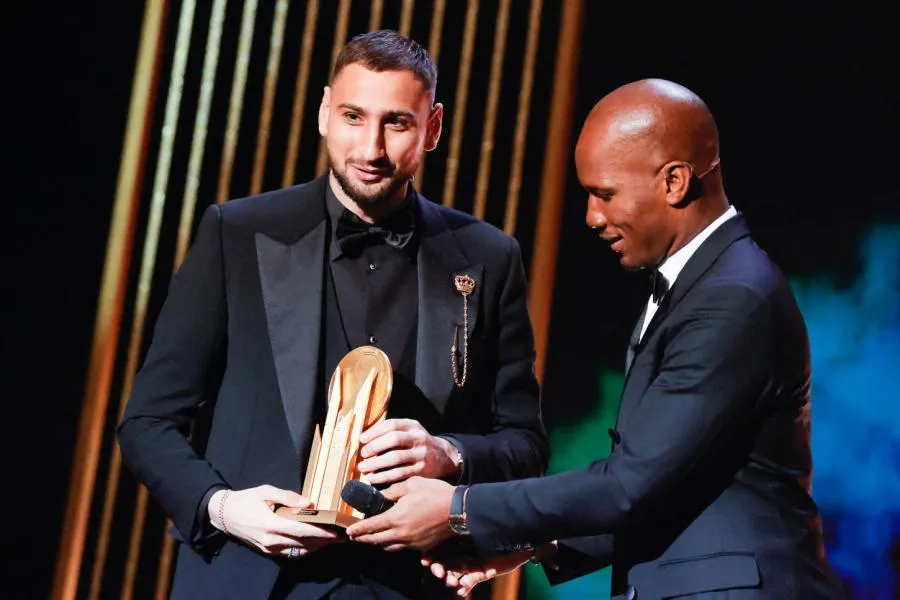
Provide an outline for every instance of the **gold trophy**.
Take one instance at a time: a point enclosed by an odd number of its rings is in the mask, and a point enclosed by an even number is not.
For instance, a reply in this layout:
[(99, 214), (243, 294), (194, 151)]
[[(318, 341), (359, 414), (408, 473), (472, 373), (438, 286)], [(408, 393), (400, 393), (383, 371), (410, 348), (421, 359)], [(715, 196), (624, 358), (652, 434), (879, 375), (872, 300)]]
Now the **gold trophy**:
[(393, 376), (390, 361), (385, 353), (373, 346), (360, 346), (350, 352), (340, 361), (331, 378), (328, 391), (328, 409), (323, 431), (316, 425), (302, 493), (314, 503), (314, 509), (297, 511), (288, 507), (280, 507), (276, 511), (280, 516), (314, 524), (338, 526), (344, 528), (363, 518), (363, 514), (346, 504), (341, 498), (341, 492), (348, 481), (356, 479), (367, 482), (357, 469), (360, 448), (359, 437), (363, 430), (386, 418), (387, 408), (393, 384)]

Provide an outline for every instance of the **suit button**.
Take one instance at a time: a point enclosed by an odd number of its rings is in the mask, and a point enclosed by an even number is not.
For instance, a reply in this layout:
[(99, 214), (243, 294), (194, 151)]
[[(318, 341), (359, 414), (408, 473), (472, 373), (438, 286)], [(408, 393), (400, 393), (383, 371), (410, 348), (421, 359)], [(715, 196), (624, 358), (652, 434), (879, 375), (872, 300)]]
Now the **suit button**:
[(378, 266), (374, 263), (370, 263), (368, 266), (369, 270), (371, 271), (375, 271), (377, 267)]
[(373, 345), (377, 345), (378, 339), (373, 335), (369, 337), (369, 343)]

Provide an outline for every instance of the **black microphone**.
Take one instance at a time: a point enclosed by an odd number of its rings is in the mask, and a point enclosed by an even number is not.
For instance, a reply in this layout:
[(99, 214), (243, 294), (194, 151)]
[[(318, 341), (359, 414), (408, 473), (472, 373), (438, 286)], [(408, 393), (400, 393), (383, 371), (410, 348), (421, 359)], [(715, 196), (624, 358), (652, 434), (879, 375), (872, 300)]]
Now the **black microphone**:
[(341, 493), (341, 498), (349, 505), (355, 509), (363, 513), (367, 518), (384, 512), (393, 506), (394, 502), (388, 499), (378, 490), (372, 486), (357, 480), (350, 480), (345, 485)]

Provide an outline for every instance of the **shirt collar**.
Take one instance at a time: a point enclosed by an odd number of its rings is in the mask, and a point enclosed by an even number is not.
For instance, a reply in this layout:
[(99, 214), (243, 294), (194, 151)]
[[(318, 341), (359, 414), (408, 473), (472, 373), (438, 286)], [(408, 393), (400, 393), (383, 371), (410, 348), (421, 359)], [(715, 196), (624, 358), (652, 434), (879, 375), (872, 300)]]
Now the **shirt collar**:
[(715, 220), (702, 230), (684, 246), (663, 261), (657, 268), (661, 274), (665, 277), (669, 287), (673, 285), (676, 279), (689, 260), (704, 242), (714, 231), (731, 218), (737, 216), (737, 212), (734, 206), (730, 206), (727, 210)]

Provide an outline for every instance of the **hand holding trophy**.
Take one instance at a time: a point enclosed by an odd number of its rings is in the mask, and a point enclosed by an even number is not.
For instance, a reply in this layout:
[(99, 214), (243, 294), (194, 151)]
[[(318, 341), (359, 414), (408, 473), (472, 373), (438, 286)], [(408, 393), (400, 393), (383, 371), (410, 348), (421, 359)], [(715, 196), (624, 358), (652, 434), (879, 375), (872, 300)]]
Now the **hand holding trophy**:
[(322, 525), (332, 525), (345, 528), (363, 518), (363, 514), (346, 504), (340, 497), (346, 482), (357, 479), (366, 482), (366, 478), (357, 469), (360, 448), (359, 435), (365, 430), (385, 418), (393, 384), (393, 374), (389, 359), (385, 353), (373, 346), (361, 346), (351, 351), (340, 361), (331, 378), (328, 391), (328, 407), (324, 430), (316, 426), (303, 486), (302, 495), (314, 502), (314, 508), (300, 511), (282, 506), (275, 512), (286, 518)]

